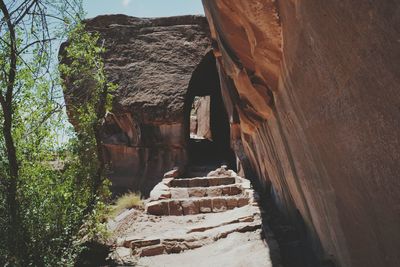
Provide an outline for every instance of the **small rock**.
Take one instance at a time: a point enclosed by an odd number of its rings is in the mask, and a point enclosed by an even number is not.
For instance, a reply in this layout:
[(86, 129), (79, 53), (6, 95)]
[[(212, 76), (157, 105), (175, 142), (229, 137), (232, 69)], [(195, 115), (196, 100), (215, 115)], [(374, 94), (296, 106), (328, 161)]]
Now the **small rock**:
[(180, 174), (179, 169), (180, 168), (175, 167), (177, 168), (173, 168), (175, 169), (169, 171), (164, 174), (164, 178), (175, 178), (179, 177)]
[(158, 184), (157, 184), (150, 193), (150, 199), (152, 200), (156, 200), (170, 198), (171, 196), (171, 194), (169, 190), (169, 187), (162, 182)]
[(135, 259), (132, 255), (132, 250), (128, 248), (122, 247), (117, 247), (110, 256), (110, 258), (117, 262), (117, 264), (124, 265), (132, 265), (135, 263)]
[(161, 245), (157, 245), (149, 247), (144, 247), (139, 253), (140, 256), (143, 257), (153, 256), (160, 255), (165, 253), (165, 248), (164, 246), (160, 244)]
[(163, 180), (162, 178), (162, 183), (168, 187), (172, 186), (171, 185), (171, 181), (175, 180), (173, 179), (175, 178), (164, 178)]

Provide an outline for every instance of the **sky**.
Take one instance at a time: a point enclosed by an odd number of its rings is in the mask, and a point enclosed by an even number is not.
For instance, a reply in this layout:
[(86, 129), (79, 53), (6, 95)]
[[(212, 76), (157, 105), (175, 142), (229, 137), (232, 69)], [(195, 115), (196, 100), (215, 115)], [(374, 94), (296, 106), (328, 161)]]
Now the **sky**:
[(83, 0), (84, 9), (87, 14), (86, 17), (91, 18), (98, 15), (109, 14), (124, 14), (137, 17), (159, 17), (194, 14), (198, 15), (199, 14), (204, 15), (204, 12), (201, 0)]

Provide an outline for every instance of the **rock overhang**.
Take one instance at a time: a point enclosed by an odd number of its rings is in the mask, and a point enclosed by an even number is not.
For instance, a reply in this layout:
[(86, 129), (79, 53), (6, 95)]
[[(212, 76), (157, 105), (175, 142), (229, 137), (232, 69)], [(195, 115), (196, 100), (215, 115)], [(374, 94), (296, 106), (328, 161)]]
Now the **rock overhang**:
[(109, 81), (116, 83), (118, 87), (114, 99), (113, 108), (116, 113), (122, 113), (129, 112), (140, 121), (148, 123), (161, 123), (182, 121), (185, 95), (193, 72), (204, 56), (210, 49), (210, 42), (208, 24), (205, 16), (182, 16), (159, 18), (139, 18), (122, 15), (105, 15), (84, 21), (87, 31), (95, 31), (99, 33), (106, 50), (104, 56), (105, 68)]

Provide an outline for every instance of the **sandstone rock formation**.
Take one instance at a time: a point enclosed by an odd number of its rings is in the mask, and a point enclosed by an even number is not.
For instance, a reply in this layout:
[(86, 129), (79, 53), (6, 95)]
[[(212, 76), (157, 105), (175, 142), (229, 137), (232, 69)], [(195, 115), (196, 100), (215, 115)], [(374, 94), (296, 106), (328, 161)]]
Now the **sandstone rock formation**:
[[(130, 17), (123, 15), (108, 15), (94, 18), (85, 22), (86, 30), (98, 32), (102, 43), (106, 49), (104, 56), (105, 68), (108, 80), (118, 85), (113, 104), (112, 114), (108, 114), (104, 128), (104, 137), (105, 155), (111, 165), (113, 171), (111, 175), (114, 191), (139, 190), (146, 194), (157, 183), (164, 172), (175, 167), (183, 167), (187, 160), (185, 129), (186, 125), (184, 115), (187, 92), (193, 73), (206, 54), (210, 50), (209, 31), (206, 19), (200, 16), (188, 16), (147, 19)], [(65, 97), (71, 121), (73, 122), (73, 97), (86, 89), (80, 87), (76, 92), (71, 89), (65, 93)]]
[[(107, 118), (104, 140), (106, 153), (114, 168), (113, 183), (123, 188), (150, 190), (157, 183), (164, 172), (176, 166), (183, 167), (187, 161), (187, 137), (191, 102), (195, 96), (211, 95), (210, 108), (212, 138), (219, 144), (214, 151), (223, 150), (231, 144), (240, 162), (239, 169), (249, 177), (256, 177), (261, 190), (270, 192), (280, 210), (297, 228), (318, 256), (315, 266), (363, 267), (400, 266), (400, 215), (400, 166), (400, 114), (399, 110), (400, 94), (400, 53), (399, 44), (400, 6), (394, 1), (344, 1), (250, 0), (202, 0), (211, 31), (211, 42), (208, 38), (208, 29), (204, 18), (190, 16), (158, 19), (138, 19), (120, 15), (99, 17), (87, 22), (87, 29), (100, 31), (108, 51), (105, 55), (107, 73), (110, 79), (119, 85), (114, 104), (114, 113)], [(163, 199), (172, 197), (172, 190), (164, 190)], [(222, 105), (226, 108), (229, 118), (219, 109)], [(211, 43), (214, 55), (206, 53)], [(184, 211), (181, 202), (174, 208)], [(214, 72), (216, 58), (219, 76)], [(195, 194), (209, 194), (198, 189)], [(219, 118), (213, 120), (212, 113)]]
[(321, 263), (329, 261), (339, 266), (367, 267), (388, 266), (400, 266), (400, 218), (399, 214), (400, 200), (400, 134), (400, 90), (400, 52), (399, 45), (400, 5), (395, 1), (346, 1), (248, 0), (244, 1), (216, 0), (202, 0), (209, 23), (220, 75), (222, 91), (231, 124), (232, 144), (245, 170), (254, 172), (265, 189), (271, 188), (281, 211), (303, 231), (320, 258)]

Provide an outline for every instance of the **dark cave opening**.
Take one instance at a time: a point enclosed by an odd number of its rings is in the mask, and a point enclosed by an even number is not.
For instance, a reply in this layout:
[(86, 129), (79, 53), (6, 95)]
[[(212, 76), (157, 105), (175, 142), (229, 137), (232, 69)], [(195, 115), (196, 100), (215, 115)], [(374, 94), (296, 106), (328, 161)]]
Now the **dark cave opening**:
[(222, 165), (226, 165), (231, 169), (236, 170), (236, 160), (235, 155), (230, 145), (230, 128), (228, 116), (223, 102), (220, 85), (219, 77), (214, 56), (211, 50), (204, 57), (193, 73), (189, 85), (185, 101), (185, 132), (187, 138), (188, 168), (199, 167), (205, 171), (217, 168)]

